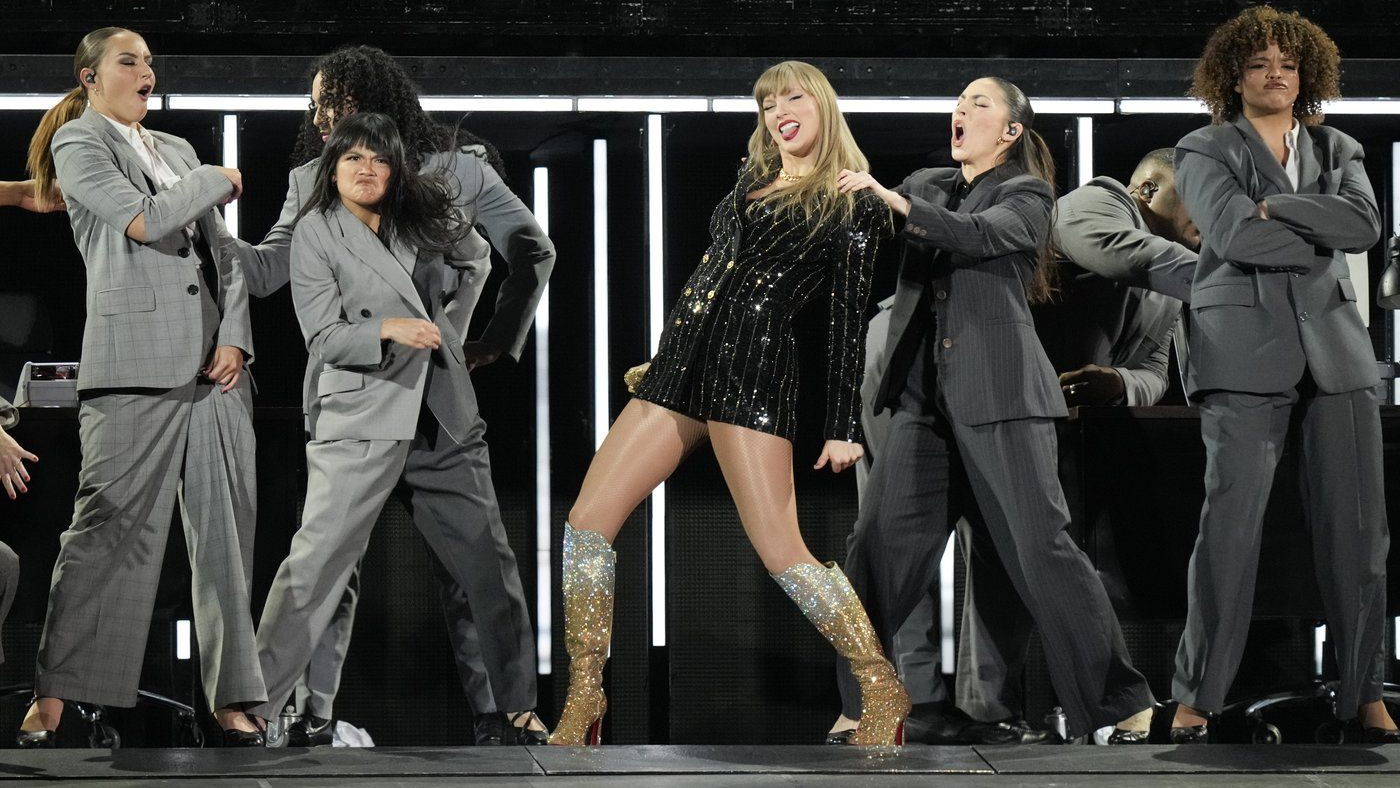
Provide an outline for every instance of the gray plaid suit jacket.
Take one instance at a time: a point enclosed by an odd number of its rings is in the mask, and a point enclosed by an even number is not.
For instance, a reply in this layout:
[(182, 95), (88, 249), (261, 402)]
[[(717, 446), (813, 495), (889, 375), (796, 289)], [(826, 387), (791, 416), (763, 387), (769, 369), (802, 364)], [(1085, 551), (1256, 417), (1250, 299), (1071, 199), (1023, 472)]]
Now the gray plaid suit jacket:
[[(1020, 418), (1066, 416), (1067, 410), (1056, 376), (1036, 334), (1025, 292), (1035, 269), (1039, 243), (1048, 236), (1053, 197), (1048, 183), (1023, 173), (1014, 165), (1005, 163), (979, 181), (954, 212), (944, 210), (959, 171), (951, 168), (922, 169), (912, 174), (895, 190), (910, 199), (912, 206), (901, 235), (905, 242), (886, 347), (887, 365), (873, 407), (876, 413), (898, 402), (914, 356), (926, 330), (929, 311), (936, 313), (936, 325), (929, 337), (934, 346), (939, 384), (952, 418), (969, 426)], [(950, 252), (944, 259), (936, 254), (941, 248)]]
[[(1289, 390), (1298, 383), (1306, 366), (1323, 393), (1340, 393), (1375, 386), (1378, 379), (1372, 343), (1354, 302), (1356, 298), (1344, 252), (1366, 250), (1379, 240), (1382, 222), (1364, 166), (1362, 147), (1347, 135), (1325, 126), (1304, 126), (1299, 136), (1299, 188), (1294, 190), (1284, 170), (1243, 115), (1235, 122), (1198, 129), (1177, 142), (1176, 173), (1178, 188), (1203, 236), (1191, 297), (1190, 367), (1186, 386), (1191, 396), (1210, 389), (1264, 394)], [(1255, 218), (1256, 205), (1266, 200), (1269, 219)]]
[[(216, 207), (232, 190), (232, 183), (213, 166), (200, 164), (191, 145), (177, 137), (152, 130), (156, 151), (181, 180), (169, 189), (160, 190), (131, 147), (102, 115), (89, 108), (82, 116), (58, 129), (51, 146), (72, 229), (87, 269), (86, 321), (82, 345), (79, 389), (134, 387), (175, 388), (197, 377), (211, 348), (204, 346), (199, 288), (206, 287), (197, 267), (199, 258), (180, 230), (196, 222), (220, 276), (217, 303), (222, 317), (214, 344), (240, 347), (251, 360), (253, 348), (243, 277), (229, 249), (233, 244)], [(140, 243), (126, 236), (126, 228), (137, 215), (144, 213), (148, 242)]]

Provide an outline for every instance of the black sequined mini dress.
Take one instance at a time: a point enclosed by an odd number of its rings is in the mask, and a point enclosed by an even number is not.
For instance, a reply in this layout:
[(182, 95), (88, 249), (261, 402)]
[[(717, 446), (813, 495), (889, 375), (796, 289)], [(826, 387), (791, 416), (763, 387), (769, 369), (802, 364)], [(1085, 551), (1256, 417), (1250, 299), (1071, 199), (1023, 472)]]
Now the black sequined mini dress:
[(823, 432), (825, 438), (861, 442), (859, 387), (864, 367), (865, 312), (878, 240), (890, 233), (889, 211), (883, 202), (870, 191), (859, 191), (850, 221), (833, 223), (813, 235), (799, 212), (776, 211), (762, 204), (750, 204), (745, 195), (763, 186), (745, 174), (716, 208), (710, 222), (712, 241), (667, 319), (655, 356), (635, 396), (697, 419), (729, 423), (793, 440), (796, 432), (795, 407), (798, 388), (797, 338), (793, 324), (798, 311), (816, 296), (830, 298), (827, 342), (827, 404)]

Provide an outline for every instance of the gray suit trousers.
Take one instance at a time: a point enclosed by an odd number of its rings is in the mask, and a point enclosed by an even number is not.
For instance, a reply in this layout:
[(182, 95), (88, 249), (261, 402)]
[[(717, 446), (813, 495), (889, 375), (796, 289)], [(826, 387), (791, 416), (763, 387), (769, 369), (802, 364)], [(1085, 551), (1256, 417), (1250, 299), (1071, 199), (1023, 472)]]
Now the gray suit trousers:
[[(430, 417), (420, 421), (420, 433), (411, 441), (310, 441), (307, 446), (308, 492), (301, 528), (293, 538), (291, 553), (278, 570), (258, 632), (258, 648), (268, 686), (268, 703), (254, 712), (264, 716), (278, 713), (296, 688), (342, 603), (351, 577), (365, 551), (373, 526), (387, 498), (399, 484), (421, 533), (444, 570), (463, 591), (480, 631), (479, 651), (497, 703), (510, 711), (535, 707), (533, 634), (515, 561), (500, 520), (485, 455), (484, 426), (479, 419), (469, 431), (465, 445), (456, 444)], [(421, 427), (427, 423), (434, 432), (428, 436)]]
[[(1023, 715), (1023, 674), (1033, 619), (1013, 587), (986, 528), (973, 528), (965, 517), (956, 521), (956, 540), (966, 566), (966, 585), (957, 659), (955, 705), (978, 721), (995, 722)], [(931, 593), (920, 600), (893, 638), (894, 660), (914, 704), (946, 702), (950, 695), (942, 679), (938, 600), (939, 573), (935, 572)]]
[(134, 706), (167, 535), (178, 495), (193, 576), (192, 595), (204, 690), (212, 708), (263, 701), (266, 697), (254, 643), (250, 609), (250, 583), (256, 515), (255, 448), (248, 377), (244, 376), (234, 391), (222, 395), (213, 384), (194, 382), (168, 391), (92, 393), (80, 404), (79, 425), (83, 457), (72, 525), (61, 535), (35, 677), (36, 694), (115, 706)]
[[(1117, 620), (1095, 570), (1068, 533), (1068, 512), (1058, 481), (1055, 425), (1051, 419), (1027, 418), (968, 427), (949, 418), (932, 375), (925, 381), (924, 349), (919, 349), (892, 423), (887, 447), (875, 460), (845, 568), (889, 654), (892, 637), (929, 589), (952, 523), (964, 515), (974, 529), (986, 529), (1013, 585), (1030, 610), (1044, 637), (1051, 677), (1074, 737), (1118, 721), (1151, 705), (1152, 696), (1142, 676), (1130, 664)], [(845, 715), (854, 719), (860, 715), (860, 689), (844, 663), (838, 668)]]
[(1219, 391), (1206, 394), (1200, 408), (1202, 435), (1207, 454), (1204, 503), (1198, 537), (1188, 572), (1188, 620), (1177, 652), (1173, 694), (1180, 701), (1203, 712), (1220, 712), (1240, 663), (1250, 622), (1264, 514), (1277, 466), (1290, 433), (1297, 442), (1301, 501), (1313, 548), (1316, 576), (1342, 680), (1336, 703), (1336, 716), (1346, 720), (1356, 715), (1359, 704), (1381, 699), (1386, 595), (1386, 561), (1389, 545), (1384, 496), (1381, 425), (1373, 388), (1331, 395), (1318, 392), (1307, 374), (1296, 389), (1268, 396)]

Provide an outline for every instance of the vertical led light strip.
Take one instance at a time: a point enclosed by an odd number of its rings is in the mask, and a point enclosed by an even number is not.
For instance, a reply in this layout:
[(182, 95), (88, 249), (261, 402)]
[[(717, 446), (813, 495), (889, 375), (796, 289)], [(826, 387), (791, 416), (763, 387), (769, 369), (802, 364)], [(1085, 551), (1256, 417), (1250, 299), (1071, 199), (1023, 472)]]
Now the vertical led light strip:
[(608, 189), (607, 174), (608, 156), (606, 140), (595, 139), (593, 143), (593, 243), (594, 251), (593, 274), (593, 294), (594, 346), (593, 361), (595, 450), (600, 446), (610, 427), (609, 377), (609, 341), (608, 262)]
[[(222, 131), (222, 166), (233, 169), (238, 169), (239, 153), (239, 116), (235, 114), (227, 114), (223, 116)], [(224, 206), (224, 220), (230, 235), (235, 238), (239, 237), (239, 201), (233, 201)]]
[(940, 664), (940, 671), (945, 674), (956, 675), (955, 628), (959, 620), (955, 613), (955, 560), (960, 553), (955, 528), (950, 530), (940, 563), (939, 592)]
[(176, 659), (182, 661), (191, 659), (192, 655), (191, 621), (186, 619), (175, 620), (175, 643)]
[[(649, 357), (654, 356), (657, 351), (666, 314), (663, 289), (665, 253), (664, 245), (662, 116), (654, 114), (647, 116), (646, 132), (647, 168), (648, 326), (649, 340), (648, 345)], [(650, 586), (652, 646), (666, 646), (666, 509), (665, 486), (662, 482), (652, 494), (650, 504)]]
[[(539, 675), (550, 675), (552, 671), (552, 501), (549, 356), (550, 304), (549, 286), (546, 282), (535, 315), (535, 373), (536, 545), (537, 666)], [(549, 173), (547, 167), (536, 167), (533, 172), (533, 213), (544, 234), (549, 234)]]
[[(1391, 177), (1392, 189), (1391, 199), (1392, 233), (1400, 234), (1400, 142), (1393, 142), (1391, 154), (1392, 173)], [(1400, 310), (1391, 311), (1392, 319), (1392, 345), (1391, 362), (1400, 363)], [(1392, 404), (1400, 404), (1400, 380), (1393, 380), (1392, 385)], [(1396, 627), (1396, 656), (1400, 659), (1400, 616), (1395, 619)]]
[(1075, 136), (1077, 148), (1076, 161), (1077, 165), (1076, 184), (1083, 185), (1093, 178), (1093, 118), (1089, 116), (1081, 116), (1076, 118), (1076, 132)]

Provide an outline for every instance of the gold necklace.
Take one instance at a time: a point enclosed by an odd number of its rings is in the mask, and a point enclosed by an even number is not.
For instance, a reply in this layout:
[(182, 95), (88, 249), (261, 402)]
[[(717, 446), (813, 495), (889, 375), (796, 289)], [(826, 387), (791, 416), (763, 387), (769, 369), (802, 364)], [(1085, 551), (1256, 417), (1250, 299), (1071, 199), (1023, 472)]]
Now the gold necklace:
[(793, 183), (801, 181), (806, 176), (800, 175), (792, 175), (787, 173), (785, 169), (780, 168), (778, 175), (778, 178), (784, 182)]

